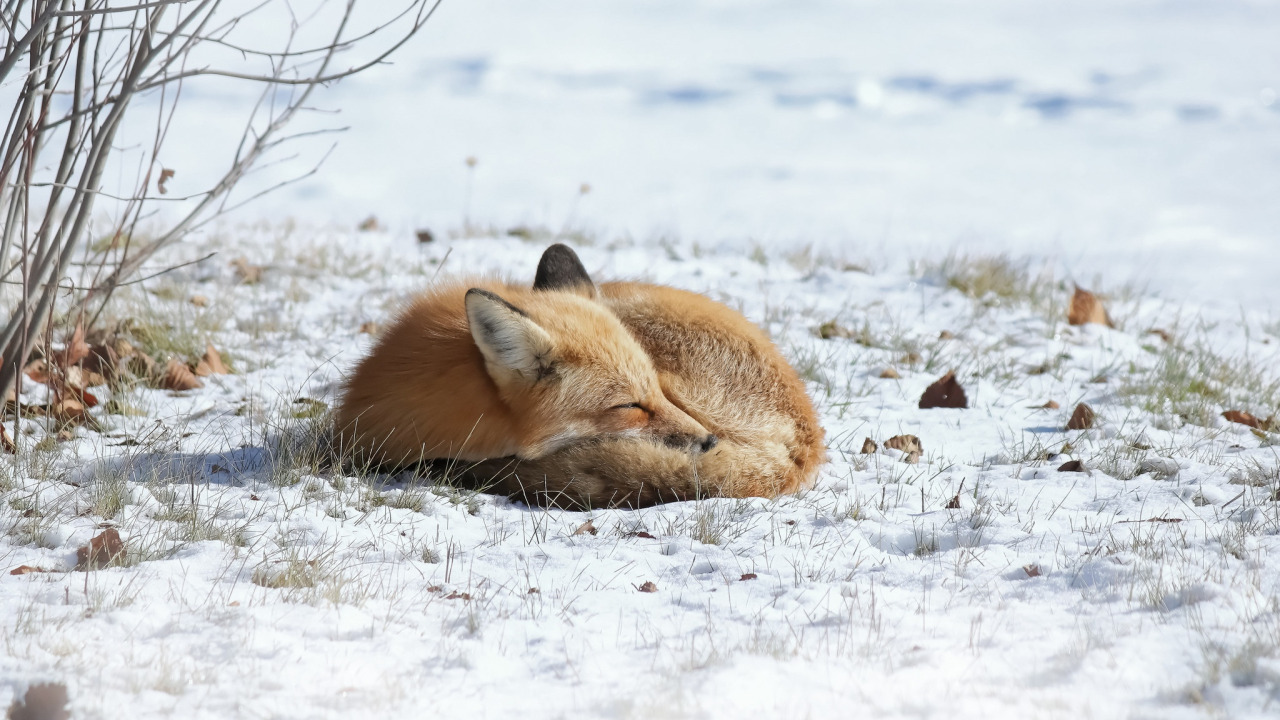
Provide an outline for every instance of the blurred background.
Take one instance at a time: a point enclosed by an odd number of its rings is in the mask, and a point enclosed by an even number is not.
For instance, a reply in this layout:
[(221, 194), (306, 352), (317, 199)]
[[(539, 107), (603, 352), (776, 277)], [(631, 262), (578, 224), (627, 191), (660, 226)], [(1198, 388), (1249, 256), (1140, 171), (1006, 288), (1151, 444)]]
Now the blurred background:
[[(444, 3), (424, 31), (383, 66), (343, 81), (317, 96), (316, 105), (337, 111), (311, 121), (350, 126), (319, 173), (243, 210), (236, 216), (354, 225), (372, 215), (391, 233), (500, 233), (519, 225), (574, 232), (598, 242), (659, 236), (701, 245), (807, 243), (873, 265), (951, 251), (1045, 257), (1085, 282), (1137, 282), (1166, 297), (1280, 307), (1280, 45), (1280, 4), (1258, 0), (1085, 0), (1077, 2), (897, 0), (542, 0), (469, 0)], [(202, 143), (170, 142), (166, 164), (179, 169), (174, 185), (200, 177)], [(202, 122), (216, 121), (222, 97), (192, 95), (183, 102), (208, 104)], [(306, 151), (318, 156), (331, 140), (321, 137)]]

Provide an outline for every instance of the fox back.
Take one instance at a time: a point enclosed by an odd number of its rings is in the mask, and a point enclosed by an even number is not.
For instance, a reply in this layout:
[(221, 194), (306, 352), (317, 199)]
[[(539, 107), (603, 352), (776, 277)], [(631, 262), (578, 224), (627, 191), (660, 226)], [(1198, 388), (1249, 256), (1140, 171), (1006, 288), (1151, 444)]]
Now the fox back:
[(431, 459), (474, 460), (506, 456), (533, 461), (583, 438), (642, 438), (680, 452), (701, 452), (716, 442), (706, 429), (666, 399), (651, 359), (616, 317), (595, 302), (572, 292), (538, 292), (493, 279), (445, 282), (414, 299), (355, 370), (346, 385), (336, 416), (340, 446), (357, 458), (384, 466), (400, 466)]

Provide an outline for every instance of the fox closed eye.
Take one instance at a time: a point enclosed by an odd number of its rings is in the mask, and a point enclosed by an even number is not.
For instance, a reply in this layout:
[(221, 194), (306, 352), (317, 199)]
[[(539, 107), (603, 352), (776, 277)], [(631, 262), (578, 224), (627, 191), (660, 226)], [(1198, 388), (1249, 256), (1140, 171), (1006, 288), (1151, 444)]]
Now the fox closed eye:
[(648, 414), (649, 410), (639, 403), (635, 402), (630, 403), (626, 403), (613, 406), (608, 409), (612, 410), (633, 409), (638, 409), (647, 412)]

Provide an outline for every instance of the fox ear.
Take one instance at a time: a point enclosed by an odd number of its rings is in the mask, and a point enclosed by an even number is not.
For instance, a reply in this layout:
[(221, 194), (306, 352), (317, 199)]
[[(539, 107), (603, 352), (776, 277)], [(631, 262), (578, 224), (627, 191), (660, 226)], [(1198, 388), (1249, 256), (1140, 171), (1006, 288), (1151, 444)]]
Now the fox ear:
[(553, 290), (575, 292), (590, 298), (596, 297), (596, 287), (575, 252), (566, 245), (558, 243), (549, 246), (542, 256), (537, 268), (533, 288), (540, 291)]
[(491, 376), (496, 380), (509, 380), (512, 372), (532, 383), (541, 379), (550, 369), (553, 343), (547, 332), (519, 309), (492, 292), (473, 287), (465, 294), (465, 306), (472, 336), (485, 359)]

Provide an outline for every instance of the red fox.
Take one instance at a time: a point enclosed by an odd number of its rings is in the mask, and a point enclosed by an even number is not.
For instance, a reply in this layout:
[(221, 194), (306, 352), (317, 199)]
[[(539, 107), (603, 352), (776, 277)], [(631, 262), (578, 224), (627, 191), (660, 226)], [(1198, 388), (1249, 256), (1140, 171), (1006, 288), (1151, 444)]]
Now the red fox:
[[(826, 457), (823, 432), (802, 381), (761, 329), (727, 306), (695, 293), (652, 284), (619, 281), (596, 286), (573, 251), (558, 243), (543, 253), (533, 288), (550, 296), (574, 293), (610, 309), (656, 366), (661, 391), (669, 401), (718, 438), (714, 446), (698, 454), (638, 437), (613, 435), (581, 436), (555, 452), (538, 458), (499, 459), (475, 464), (468, 471), (473, 480), (489, 484), (490, 489), (535, 503), (575, 506), (640, 506), (701, 496), (775, 496), (809, 487)], [(595, 394), (597, 384), (587, 379), (583, 391)]]
[(716, 436), (665, 397), (653, 361), (617, 318), (600, 304), (573, 292), (539, 291), (491, 279), (448, 282), (418, 296), (380, 339), (348, 380), (335, 417), (339, 448), (361, 461), (394, 468), (433, 459), (473, 461), (508, 456), (535, 461), (578, 441), (625, 437), (682, 455), (703, 453), (715, 446)]

